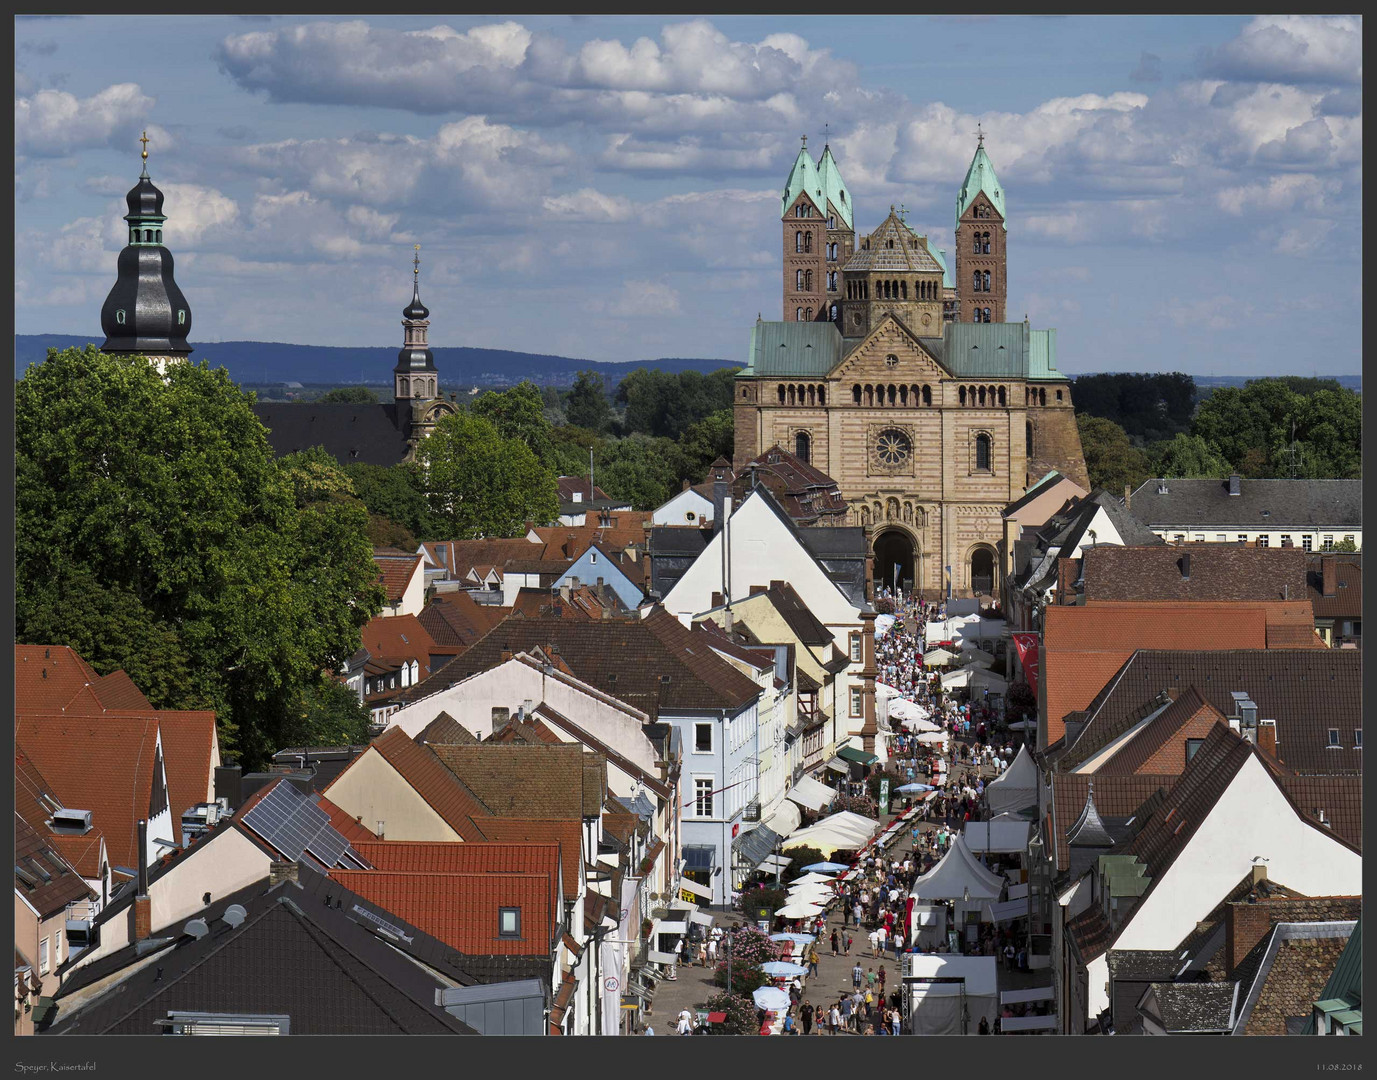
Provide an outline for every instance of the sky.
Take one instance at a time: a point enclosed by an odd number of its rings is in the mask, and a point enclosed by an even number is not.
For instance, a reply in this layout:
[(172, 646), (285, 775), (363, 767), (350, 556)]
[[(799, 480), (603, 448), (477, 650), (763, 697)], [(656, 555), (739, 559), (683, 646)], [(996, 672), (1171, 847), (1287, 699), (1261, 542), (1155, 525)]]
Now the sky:
[(433, 345), (490, 347), (620, 362), (671, 356), (744, 360), (752, 321), (782, 317), (780, 195), (803, 134), (816, 153), (829, 141), (865, 234), (901, 203), (912, 226), (952, 251), (955, 200), (980, 130), (1007, 197), (1010, 318), (1056, 329), (1062, 371), (1185, 371), (1195, 375), (1361, 373), (1361, 20), (1357, 17), (674, 17), (124, 17), (24, 18), (16, 21), (16, 331), (100, 336), (99, 316), (125, 235), (123, 196), (139, 176), (139, 133), (148, 131), (150, 175), (166, 195), (164, 235), (193, 314), (193, 343), (251, 339), (327, 345), (399, 345), (417, 242)]

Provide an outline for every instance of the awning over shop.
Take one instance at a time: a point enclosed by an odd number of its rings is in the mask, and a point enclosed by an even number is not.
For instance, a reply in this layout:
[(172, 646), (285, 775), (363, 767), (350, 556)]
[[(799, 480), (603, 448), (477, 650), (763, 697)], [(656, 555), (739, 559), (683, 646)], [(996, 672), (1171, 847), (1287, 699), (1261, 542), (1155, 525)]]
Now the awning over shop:
[(710, 913), (699, 911), (694, 911), (689, 918), (690, 922), (705, 926), (712, 926), (714, 919)]
[(682, 878), (679, 885), (680, 889), (706, 901), (711, 902), (712, 898), (712, 891), (687, 878)]
[(716, 852), (714, 847), (709, 845), (686, 845), (684, 849), (685, 869), (699, 871), (710, 871), (714, 868)]
[(761, 823), (781, 836), (786, 837), (798, 829), (801, 823), (801, 815), (798, 805), (786, 799), (768, 816)]
[(1019, 900), (1014, 900), (998, 903), (988, 903), (984, 905), (984, 910), (988, 912), (990, 921), (996, 923), (1001, 923), (1029, 915), (1029, 906), (1026, 898)]
[(834, 758), (827, 763), (827, 769), (846, 775), (849, 774), (850, 768), (848, 764), (839, 758)]
[(684, 935), (687, 931), (687, 920), (663, 920), (654, 924), (653, 929), (654, 934)]
[(772, 854), (762, 861), (758, 869), (767, 871), (784, 870), (790, 866), (791, 860), (786, 856)]
[(1054, 1000), (1055, 990), (1051, 985), (1034, 988), (1002, 991), (1000, 995), (1000, 1005)]
[(774, 852), (781, 839), (779, 835), (767, 826), (762, 824), (749, 832), (743, 833), (733, 841), (733, 849), (743, 862), (753, 868), (757, 867)]
[(876, 763), (878, 759), (877, 755), (849, 746), (845, 746), (838, 749), (837, 756), (849, 762), (862, 765), (868, 765)]
[(828, 806), (836, 795), (834, 790), (810, 777), (801, 777), (786, 794), (786, 798), (810, 810), (819, 811)]

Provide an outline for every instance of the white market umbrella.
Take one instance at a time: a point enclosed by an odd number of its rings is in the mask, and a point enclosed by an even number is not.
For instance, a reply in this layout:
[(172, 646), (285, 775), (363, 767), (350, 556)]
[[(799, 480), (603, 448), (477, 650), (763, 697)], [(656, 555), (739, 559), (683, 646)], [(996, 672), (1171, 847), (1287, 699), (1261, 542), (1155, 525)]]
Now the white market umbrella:
[(811, 884), (829, 885), (833, 879), (823, 874), (816, 873), (807, 873), (789, 883), (791, 888), (798, 886)]
[(775, 916), (792, 919), (804, 919), (814, 917), (822, 913), (824, 909), (821, 905), (801, 900), (791, 900), (775, 912)]
[(784, 961), (771, 961), (761, 965), (762, 972), (773, 977), (791, 977), (805, 975), (808, 970), (806, 966)]
[(773, 986), (765, 986), (754, 990), (753, 998), (757, 1006), (765, 1011), (781, 1012), (788, 1009), (790, 1005), (790, 999), (789, 994)]
[(942, 730), (940, 725), (930, 720), (924, 719), (907, 719), (900, 722), (904, 728), (910, 731), (928, 733), (939, 732)]
[(930, 732), (917, 735), (916, 740), (920, 743), (931, 745), (944, 745), (947, 740), (947, 735), (942, 732)]

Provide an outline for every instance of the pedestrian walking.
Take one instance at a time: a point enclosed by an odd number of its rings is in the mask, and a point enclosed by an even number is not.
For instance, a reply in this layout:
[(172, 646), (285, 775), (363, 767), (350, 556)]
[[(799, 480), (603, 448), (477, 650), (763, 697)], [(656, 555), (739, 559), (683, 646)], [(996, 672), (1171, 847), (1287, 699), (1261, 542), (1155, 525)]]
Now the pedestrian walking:
[(877, 930), (871, 930), (868, 935), (872, 957), (878, 956), (879, 936)]
[(677, 1035), (687, 1035), (691, 1033), (693, 1025), (693, 1020), (692, 1015), (686, 1006), (678, 1015), (676, 1030)]
[(807, 1035), (811, 1034), (813, 1022), (814, 1012), (813, 1006), (805, 999), (800, 1010), (800, 1017), (803, 1034)]
[(845, 946), (844, 955), (849, 956), (854, 942), (854, 937), (848, 933), (845, 939)]
[(841, 1016), (838, 1003), (834, 1003), (831, 1007), (829, 1013), (829, 1025), (832, 1036), (837, 1035), (841, 1024)]
[(839, 954), (839, 935), (837, 929), (834, 928), (831, 934), (831, 955), (836, 958)]
[(852, 968), (852, 974), (853, 988), (858, 990), (861, 986), (864, 974), (862, 967), (859, 962)]
[(817, 977), (819, 959), (815, 944), (809, 947), (808, 958), (808, 973), (810, 977)]
[(641, 1034), (645, 1036), (651, 1036), (656, 1035), (651, 1025), (647, 1024), (642, 1031)]
[(852, 1023), (853, 1007), (851, 997), (844, 997), (841, 1002), (841, 1016), (843, 1027), (849, 1031), (851, 1028)]

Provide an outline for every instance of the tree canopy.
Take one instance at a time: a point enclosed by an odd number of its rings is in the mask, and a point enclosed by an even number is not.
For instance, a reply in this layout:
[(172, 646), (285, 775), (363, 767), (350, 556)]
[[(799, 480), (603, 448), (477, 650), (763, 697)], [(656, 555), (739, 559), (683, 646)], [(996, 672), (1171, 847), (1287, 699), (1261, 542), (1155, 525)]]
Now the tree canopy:
[(158, 708), (215, 708), (225, 749), (236, 749), (252, 765), (270, 754), (285, 726), (289, 702), (356, 651), (362, 625), (381, 608), (382, 595), (366, 532), (367, 516), (336, 466), (314, 453), (274, 461), (264, 429), (250, 410), (252, 397), (207, 364), (174, 364), (162, 376), (146, 358), (109, 356), (91, 347), (50, 352), (45, 363), (30, 367), (16, 386), (16, 616), (19, 641), (73, 645), (102, 673), (123, 666)]
[(646, 368), (638, 368), (621, 381), (615, 399), (625, 406), (625, 431), (660, 437), (677, 438), (691, 425), (714, 413), (732, 406), (734, 398), (734, 379), (737, 368), (723, 368), (706, 375), (692, 370), (672, 373)]
[(356, 386), (352, 387), (330, 389), (317, 400), (319, 404), (376, 404), (379, 400), (375, 391), (365, 386)]
[(1134, 445), (1171, 439), (1175, 434), (1189, 431), (1197, 400), (1197, 390), (1192, 376), (1177, 372), (1166, 374), (1123, 373), (1103, 373), (1076, 377), (1073, 388), (1077, 413), (1106, 419), (1120, 426)]
[(1117, 495), (1122, 494), (1124, 487), (1136, 488), (1150, 476), (1150, 462), (1146, 453), (1132, 445), (1123, 429), (1111, 421), (1095, 416), (1078, 414), (1077, 423), (1091, 485)]
[(580, 372), (568, 395), (564, 409), (567, 423), (601, 433), (609, 427), (612, 417), (612, 412), (603, 378), (599, 372), (589, 370)]
[(441, 418), (418, 449), (430, 509), (443, 523), (444, 536), (455, 539), (518, 536), (527, 520), (547, 523), (558, 515), (556, 478), (521, 437), (504, 437), (495, 424), (481, 415), (463, 411)]
[(501, 392), (489, 392), (478, 397), (470, 406), (472, 415), (489, 420), (503, 438), (519, 440), (528, 447), (543, 467), (550, 468), (553, 464), (553, 449), (551, 443), (551, 424), (545, 413), (545, 403), (541, 390), (529, 381), (523, 381), (516, 386)]
[(1192, 424), (1192, 434), (1201, 438), (1243, 476), (1257, 478), (1293, 476), (1292, 448), (1294, 431), (1294, 475), (1303, 478), (1358, 478), (1361, 474), (1361, 396), (1329, 380), (1288, 377), (1253, 380), (1242, 387), (1223, 387), (1215, 390), (1200, 406)]

